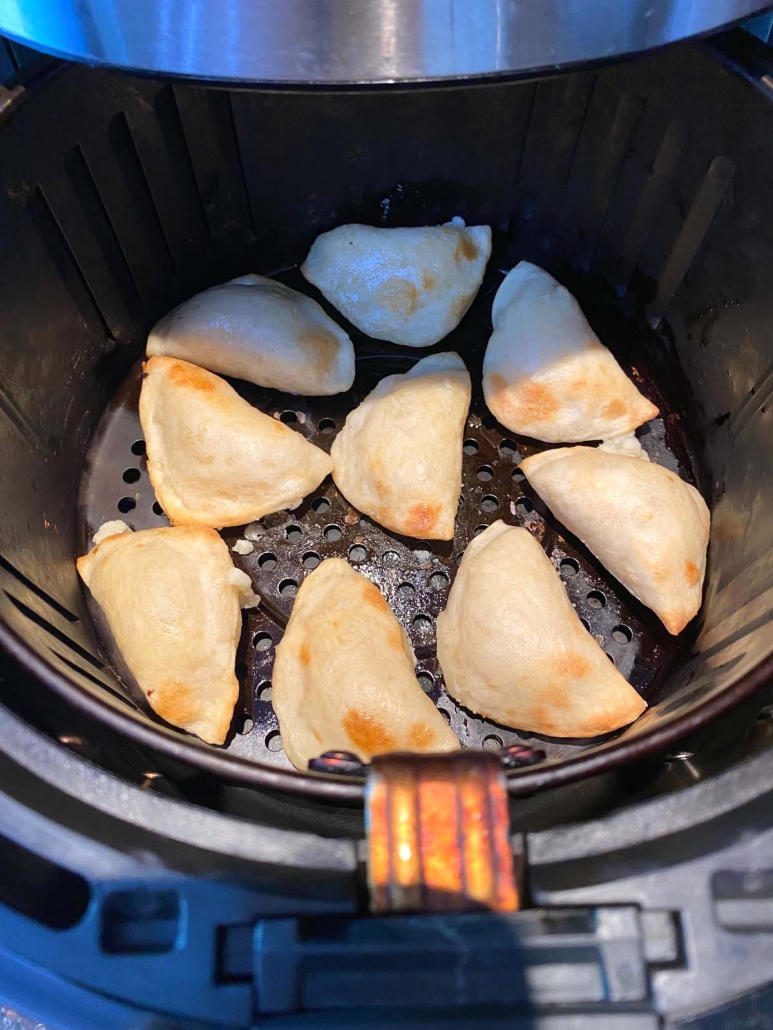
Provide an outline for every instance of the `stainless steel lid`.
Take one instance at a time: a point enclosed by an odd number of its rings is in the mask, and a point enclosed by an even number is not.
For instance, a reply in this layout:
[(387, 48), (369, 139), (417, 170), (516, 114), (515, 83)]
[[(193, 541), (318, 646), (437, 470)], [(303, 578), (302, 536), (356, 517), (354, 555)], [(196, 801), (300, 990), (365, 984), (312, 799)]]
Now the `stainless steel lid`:
[(0, 33), (53, 54), (93, 64), (232, 83), (339, 84), (387, 83), (527, 73), (635, 53), (719, 28), (770, 6), (763, 0), (0, 0)]

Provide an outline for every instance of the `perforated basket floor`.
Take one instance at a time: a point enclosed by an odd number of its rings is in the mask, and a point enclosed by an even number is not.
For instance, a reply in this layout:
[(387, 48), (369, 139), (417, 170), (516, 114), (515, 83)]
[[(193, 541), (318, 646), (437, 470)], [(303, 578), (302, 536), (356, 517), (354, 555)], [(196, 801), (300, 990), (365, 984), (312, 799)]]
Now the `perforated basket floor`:
[[(587, 741), (546, 740), (482, 719), (457, 704), (446, 692), (436, 656), (435, 619), (443, 609), (461, 557), (470, 539), (498, 519), (530, 529), (559, 571), (577, 613), (624, 676), (651, 703), (659, 697), (668, 672), (686, 648), (690, 634), (674, 640), (656, 618), (611, 577), (579, 542), (565, 534), (529, 487), (517, 465), (523, 457), (547, 446), (511, 434), (486, 411), (480, 388), (480, 366), (488, 337), (491, 298), (502, 277), (493, 271), (461, 327), (433, 350), (458, 349), (467, 363), (473, 379), (473, 399), (465, 430), (462, 492), (453, 542), (426, 542), (394, 535), (352, 509), (329, 478), (293, 512), (278, 512), (250, 526), (222, 531), (229, 548), (247, 536), (255, 550), (246, 556), (231, 552), (235, 564), (249, 574), (262, 601), (259, 609), (246, 612), (237, 670), (242, 688), (226, 749), (236, 755), (288, 768), (271, 699), (271, 678), (274, 655), (302, 580), (327, 556), (343, 557), (379, 585), (411, 639), (417, 656), (419, 681), (452, 726), (464, 746), (491, 748), (532, 739), (555, 758), (589, 745)], [(169, 524), (149, 485), (138, 411), (141, 368), (139, 361), (101, 420), (86, 462), (79, 514), (79, 554), (89, 549), (94, 531), (106, 520), (121, 518), (136, 530)], [(355, 386), (346, 394), (328, 398), (300, 398), (232, 381), (240, 393), (263, 411), (285, 422), (327, 451), (350, 410), (386, 375), (405, 371), (428, 353), (378, 344), (351, 330), (358, 354)], [(695, 482), (697, 469), (684, 427), (639, 350), (634, 369), (624, 355), (632, 343), (627, 332), (624, 346), (601, 331), (602, 338), (643, 390), (659, 407), (662, 415), (640, 431), (641, 442), (653, 459)], [(116, 651), (97, 604), (88, 601), (104, 656), (136, 704), (154, 718)], [(296, 271), (282, 276), (291, 286), (310, 292)], [(511, 589), (528, 591), (528, 582), (514, 582)]]

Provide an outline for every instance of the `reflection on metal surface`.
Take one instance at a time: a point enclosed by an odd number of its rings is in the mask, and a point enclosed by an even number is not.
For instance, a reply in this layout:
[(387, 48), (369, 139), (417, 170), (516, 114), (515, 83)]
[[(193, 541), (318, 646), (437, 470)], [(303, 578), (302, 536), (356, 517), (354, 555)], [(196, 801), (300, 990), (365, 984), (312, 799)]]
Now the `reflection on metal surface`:
[(484, 907), (496, 911), (513, 911), (519, 907), (519, 892), (516, 886), (509, 837), (509, 818), (506, 790), (499, 760), (494, 754), (470, 751), (440, 756), (397, 754), (373, 758), (367, 786), (368, 874), (372, 911), (449, 911)]
[(195, 0), (0, 0), (0, 32), (30, 45), (81, 61), (160, 73), (237, 82), (332, 83), (368, 83), (521, 73), (637, 52), (722, 27), (770, 6), (763, 0)]

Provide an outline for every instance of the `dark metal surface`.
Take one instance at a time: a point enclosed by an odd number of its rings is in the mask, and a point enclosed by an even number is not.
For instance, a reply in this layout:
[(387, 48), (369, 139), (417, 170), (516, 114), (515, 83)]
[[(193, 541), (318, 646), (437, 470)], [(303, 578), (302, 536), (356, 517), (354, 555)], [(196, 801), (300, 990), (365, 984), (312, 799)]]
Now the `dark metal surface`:
[[(252, 525), (222, 531), (229, 548), (244, 538), (254, 545), (252, 554), (231, 553), (235, 564), (250, 576), (262, 605), (247, 613), (238, 663), (242, 688), (231, 733), (226, 744), (228, 754), (289, 769), (270, 699), (273, 658), (300, 584), (321, 559), (340, 556), (378, 584), (409, 635), (417, 656), (419, 681), (449, 721), (464, 747), (496, 749), (526, 740), (558, 759), (588, 748), (588, 742), (542, 739), (476, 716), (447, 695), (436, 656), (435, 619), (443, 609), (467, 542), (497, 519), (528, 528), (542, 544), (563, 579), (572, 603), (594, 636), (627, 679), (651, 702), (658, 697), (664, 674), (689, 648), (690, 632), (674, 639), (654, 615), (616, 583), (580, 543), (564, 534), (517, 469), (520, 459), (546, 446), (511, 434), (486, 411), (480, 388), (480, 368), (489, 332), (490, 304), (502, 275), (492, 270), (469, 316), (449, 340), (435, 348), (457, 347), (468, 365), (475, 384), (473, 402), (465, 431), (462, 490), (453, 542), (425, 541), (396, 536), (350, 507), (329, 477), (296, 511), (273, 514)], [(94, 533), (104, 521), (121, 518), (134, 530), (168, 525), (148, 479), (137, 407), (141, 372), (138, 364), (103, 416), (87, 458), (79, 510), (78, 553), (88, 551)], [(300, 398), (233, 382), (238, 391), (265, 412), (282, 420), (327, 451), (347, 414), (384, 376), (409, 369), (422, 355), (393, 347), (389, 353), (353, 330), (358, 345), (357, 374), (353, 390), (334, 397)], [(653, 459), (696, 482), (695, 452), (686, 435), (684, 422), (670, 416), (678, 405), (663, 390), (643, 355), (632, 373), (643, 391), (659, 405), (661, 413), (641, 434), (642, 443)], [(89, 598), (89, 607), (108, 662), (129, 686), (128, 697), (150, 712), (114, 646), (99, 607)], [(631, 339), (648, 331), (608, 318), (607, 344), (626, 361)], [(310, 291), (296, 271), (282, 277), (295, 287)]]
[(114, 0), (109, 5), (99, 0), (0, 0), (0, 32), (57, 55), (134, 70), (240, 83), (381, 83), (509, 74), (546, 70), (643, 51), (716, 29), (766, 8), (764, 0), (558, 0), (547, 4), (541, 0), (423, 0), (229, 0), (201, 0), (193, 5), (183, 0)]

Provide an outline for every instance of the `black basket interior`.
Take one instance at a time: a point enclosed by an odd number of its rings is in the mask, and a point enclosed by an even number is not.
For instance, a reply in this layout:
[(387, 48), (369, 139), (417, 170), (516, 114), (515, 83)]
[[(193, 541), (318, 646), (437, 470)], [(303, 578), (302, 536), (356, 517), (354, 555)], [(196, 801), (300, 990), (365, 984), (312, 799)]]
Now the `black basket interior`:
[[(232, 92), (64, 67), (37, 84), (3, 125), (0, 206), (0, 615), (27, 653), (135, 720), (150, 718), (99, 642), (73, 564), (97, 521), (122, 517), (135, 527), (163, 524), (146, 477), (135, 409), (137, 366), (150, 325), (171, 307), (196, 291), (246, 271), (278, 274), (300, 286), (297, 265), (318, 233), (348, 220), (390, 225), (433, 224), (458, 216), (494, 227), (495, 251), (481, 296), (459, 329), (436, 349), (460, 349), (476, 379), (489, 328), (490, 302), (503, 272), (524, 257), (548, 268), (575, 291), (596, 330), (663, 410), (643, 444), (700, 487), (714, 512), (705, 608), (686, 638), (675, 641), (575, 541), (565, 538), (516, 473), (516, 460), (531, 447), (494, 422), (476, 396), (468, 425), (459, 534), (450, 548), (394, 538), (365, 520), (347, 523), (348, 506), (327, 483), (295, 513), (266, 519), (266, 536), (241, 566), (253, 574), (267, 603), (249, 617), (240, 659), (244, 687), (229, 752), (273, 764), (284, 762), (268, 693), (273, 652), (298, 584), (317, 558), (343, 553), (381, 583), (415, 641), (424, 683), (467, 743), (497, 747), (520, 736), (471, 717), (446, 698), (434, 656), (433, 619), (440, 609), (460, 551), (477, 528), (499, 516), (520, 523), (536, 522), (577, 606), (612, 658), (654, 705), (621, 739), (642, 738), (747, 679), (772, 652), (773, 561), (769, 495), (773, 445), (773, 299), (767, 282), (773, 245), (768, 163), (773, 155), (773, 118), (769, 101), (701, 46), (686, 45), (635, 62), (533, 82), (383, 92)], [(245, 390), (265, 410), (282, 412), (316, 442), (327, 446), (354, 398), (300, 400)], [(353, 335), (360, 356), (356, 395), (418, 356)], [(616, 743), (547, 744), (554, 762), (581, 748), (609, 749)]]

